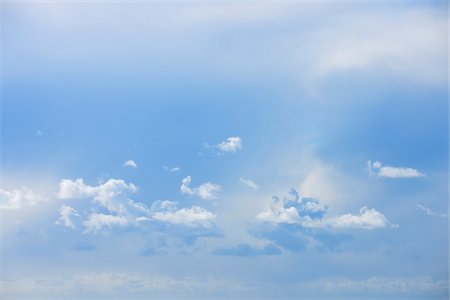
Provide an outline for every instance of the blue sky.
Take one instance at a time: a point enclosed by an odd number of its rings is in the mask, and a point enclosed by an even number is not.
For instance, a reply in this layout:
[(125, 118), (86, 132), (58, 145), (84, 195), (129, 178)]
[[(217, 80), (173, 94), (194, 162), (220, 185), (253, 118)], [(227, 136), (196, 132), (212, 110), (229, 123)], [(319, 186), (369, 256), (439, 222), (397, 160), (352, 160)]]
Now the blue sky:
[(329, 1), (309, 2), (130, 2), (3, 2), (1, 6), (2, 81), (1, 102), (1, 291), (3, 299), (96, 299), (100, 298), (217, 299), (362, 299), (448, 299), (448, 61), (447, 3), (443, 1)]

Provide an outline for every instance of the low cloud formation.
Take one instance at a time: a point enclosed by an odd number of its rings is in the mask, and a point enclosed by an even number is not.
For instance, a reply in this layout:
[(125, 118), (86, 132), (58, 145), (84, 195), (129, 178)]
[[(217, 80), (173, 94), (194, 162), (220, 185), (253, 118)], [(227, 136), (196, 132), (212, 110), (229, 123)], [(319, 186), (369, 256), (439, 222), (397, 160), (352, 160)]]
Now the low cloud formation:
[(203, 183), (199, 186), (195, 188), (191, 188), (190, 185), (192, 179), (191, 176), (186, 176), (182, 181), (182, 185), (181, 183), (180, 189), (183, 194), (186, 194), (192, 196), (196, 196), (202, 199), (207, 200), (217, 199), (218, 198), (218, 194), (221, 190), (221, 186), (220, 185), (209, 182)]
[(321, 206), (317, 199), (309, 198), (300, 198), (296, 190), (292, 188), (287, 197), (281, 199), (277, 197), (273, 197), (269, 210), (261, 213), (256, 217), (263, 222), (278, 224), (282, 223), (289, 224), (297, 224), (303, 227), (308, 228), (348, 229), (373, 229), (395, 226), (387, 220), (385, 216), (377, 210), (368, 208), (364, 206), (360, 209), (359, 213), (355, 214), (350, 213), (341, 215), (331, 216), (327, 216), (328, 206)]
[(370, 159), (367, 163), (367, 168), (370, 174), (375, 174), (380, 177), (391, 178), (395, 179), (396, 178), (414, 178), (426, 176), (416, 169), (412, 168), (404, 167), (400, 167), (384, 166), (378, 161), (372, 162)]
[(272, 200), (269, 209), (257, 215), (258, 225), (251, 229), (251, 233), (256, 237), (272, 241), (273, 242), (284, 249), (295, 252), (303, 251), (312, 240), (318, 242), (328, 249), (336, 249), (340, 243), (351, 239), (350, 235), (337, 232), (340, 230), (371, 230), (383, 228), (394, 228), (399, 226), (393, 224), (380, 212), (375, 209), (364, 206), (355, 214), (350, 213), (339, 215), (327, 216), (328, 206), (321, 206), (319, 200), (311, 198), (301, 198), (295, 189), (291, 189), (287, 196), (281, 199), (275, 196)]
[(28, 206), (33, 206), (41, 202), (47, 201), (46, 198), (37, 194), (31, 190), (25, 187), (12, 190), (11, 191), (0, 189), (0, 210), (13, 210)]
[[(94, 234), (111, 232), (123, 230), (127, 228), (144, 229), (147, 227), (155, 226), (156, 223), (180, 226), (186, 228), (186, 232), (189, 236), (189, 228), (214, 228), (216, 215), (203, 208), (196, 206), (184, 208), (177, 208), (178, 203), (170, 201), (155, 201), (150, 208), (145, 204), (128, 198), (129, 195), (137, 191), (137, 187), (131, 183), (128, 183), (121, 179), (111, 179), (94, 187), (85, 183), (81, 178), (75, 180), (65, 179), (60, 182), (58, 197), (61, 199), (86, 199), (91, 201), (105, 211), (101, 212), (97, 211), (92, 206), (93, 212), (85, 212), (86, 217), (82, 218), (74, 208), (64, 205), (59, 209), (60, 217), (57, 223), (72, 229), (76, 229), (74, 219), (83, 219), (79, 222), (84, 228), (85, 232)], [(200, 191), (199, 194), (204, 196), (205, 191)]]

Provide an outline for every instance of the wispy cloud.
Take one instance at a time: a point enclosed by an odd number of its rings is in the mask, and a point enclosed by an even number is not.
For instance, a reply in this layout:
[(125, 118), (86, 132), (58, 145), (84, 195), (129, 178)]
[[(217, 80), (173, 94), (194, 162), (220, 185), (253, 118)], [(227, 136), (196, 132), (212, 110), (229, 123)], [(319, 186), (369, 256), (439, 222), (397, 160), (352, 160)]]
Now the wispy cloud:
[(123, 167), (127, 167), (136, 169), (138, 166), (136, 162), (132, 160), (128, 160), (123, 163)]
[(378, 161), (372, 162), (370, 159), (367, 163), (367, 167), (370, 174), (376, 174), (380, 177), (391, 178), (393, 179), (398, 178), (414, 178), (426, 176), (416, 169), (407, 167), (400, 167), (384, 166)]
[(60, 215), (59, 219), (54, 223), (59, 224), (69, 228), (74, 229), (76, 228), (74, 218), (80, 218), (80, 216), (77, 211), (73, 208), (65, 205), (62, 205), (59, 210)]
[(163, 166), (165, 167), (163, 167), (165, 171), (171, 172), (175, 173), (173, 172), (177, 172), (181, 171), (181, 168), (177, 166), (173, 167)]
[(259, 186), (253, 181), (252, 180), (241, 177), (240, 176), (239, 182), (250, 188), (254, 190), (258, 190), (259, 188)]
[(416, 204), (416, 208), (422, 211), (427, 215), (432, 216), (447, 217), (447, 214), (439, 213), (434, 211), (429, 208), (419, 204)]
[(203, 183), (199, 186), (195, 188), (191, 188), (190, 185), (192, 179), (191, 176), (186, 176), (182, 181), (182, 183), (180, 187), (181, 192), (188, 195), (201, 197), (200, 198), (202, 199), (209, 200), (218, 198), (218, 194), (221, 190), (221, 186), (217, 184), (209, 182)]

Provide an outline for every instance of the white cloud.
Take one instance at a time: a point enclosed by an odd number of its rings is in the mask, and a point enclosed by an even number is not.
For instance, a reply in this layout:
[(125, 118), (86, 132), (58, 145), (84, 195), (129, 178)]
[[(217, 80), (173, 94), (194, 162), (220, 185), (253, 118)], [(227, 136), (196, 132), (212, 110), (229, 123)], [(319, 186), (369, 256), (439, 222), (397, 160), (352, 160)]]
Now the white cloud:
[(359, 213), (355, 214), (350, 213), (333, 216), (326, 216), (328, 207), (320, 205), (318, 200), (309, 198), (300, 198), (295, 190), (291, 189), (289, 195), (280, 200), (278, 197), (273, 197), (270, 207), (267, 211), (261, 213), (256, 217), (261, 221), (276, 224), (297, 224), (300, 226), (308, 228), (348, 229), (373, 229), (389, 227), (399, 227), (390, 222), (383, 214), (375, 209), (370, 209), (365, 206), (360, 209)]
[(416, 206), (419, 210), (423, 211), (426, 215), (433, 216), (447, 217), (447, 215), (442, 213), (439, 213), (434, 211), (429, 208), (419, 204), (416, 204)]
[(123, 163), (123, 167), (128, 167), (136, 169), (138, 166), (136, 162), (132, 160), (128, 160)]
[(237, 151), (238, 149), (242, 149), (242, 139), (239, 137), (228, 137), (227, 140), (220, 143), (215, 146), (222, 152), (229, 152), (233, 153)]
[(11, 191), (3, 190), (5, 189), (0, 189), (0, 209), (4, 210), (19, 209), (25, 206), (33, 206), (40, 202), (47, 201), (45, 197), (39, 195), (25, 187), (19, 189), (15, 189)]
[(177, 202), (167, 201), (162, 201), (158, 202), (155, 202), (151, 209), (155, 211), (152, 216), (153, 219), (159, 221), (173, 224), (189, 226), (190, 227), (196, 227), (200, 226), (207, 227), (211, 227), (216, 217), (216, 215), (203, 208), (197, 206), (193, 206), (189, 208), (177, 209)]
[(429, 9), (409, 9), (393, 14), (388, 12), (384, 13), (363, 11), (359, 14), (347, 15), (333, 22), (333, 26), (328, 26), (321, 30), (316, 32), (311, 42), (315, 51), (311, 56), (315, 75), (320, 76), (335, 72), (343, 72), (351, 70), (368, 70), (372, 69), (385, 70), (393, 74), (398, 74), (407, 79), (428, 83), (442, 83), (446, 69), (442, 64), (442, 60), (446, 55), (446, 35), (447, 21), (444, 15)]
[(206, 200), (215, 199), (217, 199), (219, 193), (221, 189), (220, 185), (209, 182), (203, 183), (199, 186), (195, 188), (190, 188), (189, 186), (192, 180), (191, 176), (186, 176), (182, 181), (182, 183), (180, 187), (181, 192), (188, 195), (195, 196), (194, 195)]
[(164, 166), (164, 170), (171, 172), (177, 172), (181, 171), (181, 168), (177, 166), (173, 167)]
[(380, 177), (391, 178), (414, 178), (421, 177), (426, 176), (415, 168), (400, 167), (384, 166), (378, 161), (373, 162), (373, 163), (369, 160), (367, 163), (369, 174), (376, 174)]
[(102, 183), (97, 186), (92, 186), (85, 184), (82, 178), (75, 179), (77, 180), (64, 179), (60, 182), (58, 194), (57, 194), (60, 199), (75, 199), (92, 198), (97, 203), (108, 209), (110, 212), (122, 212), (126, 211), (125, 204), (128, 200), (127, 195), (130, 193), (135, 193), (137, 190), (136, 186), (131, 183), (127, 184), (123, 179), (110, 179), (104, 183)]
[(92, 213), (88, 218), (88, 219), (82, 222), (86, 229), (86, 232), (91, 233), (98, 233), (106, 229), (112, 229), (120, 227), (125, 227), (131, 223), (125, 216), (118, 215), (114, 215), (97, 213)]
[(59, 220), (54, 223), (59, 224), (69, 228), (74, 229), (76, 228), (73, 218), (79, 218), (80, 216), (77, 211), (73, 208), (65, 205), (62, 205), (59, 210), (60, 215)]
[(252, 189), (255, 190), (259, 189), (259, 186), (253, 181), (252, 180), (241, 177), (239, 180), (239, 182)]
[[(324, 219), (321, 226), (323, 226), (335, 229), (350, 229), (354, 228), (361, 229), (374, 229), (388, 227), (399, 227), (396, 225), (391, 224), (385, 216), (380, 212), (372, 208), (370, 209), (365, 206), (360, 209), (359, 214), (349, 214), (351, 213), (336, 216)], [(316, 227), (312, 222), (310, 227)], [(306, 227), (306, 223), (302, 225)]]

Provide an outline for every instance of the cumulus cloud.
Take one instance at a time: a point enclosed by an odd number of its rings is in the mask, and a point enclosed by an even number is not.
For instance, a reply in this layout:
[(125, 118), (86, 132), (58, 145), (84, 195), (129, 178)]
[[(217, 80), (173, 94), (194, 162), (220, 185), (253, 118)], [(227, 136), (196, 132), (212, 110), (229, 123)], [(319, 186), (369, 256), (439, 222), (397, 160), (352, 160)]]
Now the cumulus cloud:
[[(58, 196), (61, 199), (92, 199), (93, 204), (98, 204), (102, 209), (106, 209), (108, 213), (101, 213), (96, 211), (87, 213), (87, 217), (81, 222), (86, 232), (95, 234), (130, 228), (144, 228), (153, 226), (155, 222), (172, 225), (183, 226), (187, 228), (214, 228), (216, 215), (205, 209), (198, 206), (194, 206), (186, 208), (178, 208), (176, 202), (168, 201), (155, 201), (150, 208), (146, 204), (132, 200), (128, 196), (137, 191), (136, 186), (121, 179), (111, 179), (96, 186), (92, 186), (84, 183), (82, 178), (74, 180), (65, 179), (60, 182)], [(73, 217), (81, 218), (77, 211), (70, 207), (63, 205), (60, 209), (60, 216), (58, 223), (74, 229)], [(210, 183), (206, 183), (192, 190), (186, 186), (192, 195), (196, 195), (205, 199), (210, 199), (214, 196), (217, 189), (216, 185)], [(192, 235), (187, 229), (184, 233), (187, 235)]]
[(77, 199), (92, 198), (97, 203), (109, 210), (109, 211), (118, 213), (126, 211), (125, 205), (128, 201), (128, 194), (137, 192), (137, 187), (131, 183), (127, 183), (122, 179), (110, 179), (107, 181), (96, 186), (92, 186), (85, 184), (82, 178), (75, 179), (77, 180), (63, 179), (59, 185), (59, 190), (57, 194), (60, 199)]
[(89, 233), (98, 233), (107, 229), (112, 230), (110, 229), (123, 228), (130, 224), (130, 220), (124, 216), (118, 215), (114, 215), (98, 213), (93, 213), (89, 215), (88, 219), (82, 222), (85, 228), (85, 231)]
[(283, 223), (286, 224), (297, 224), (306, 228), (350, 229), (354, 228), (363, 229), (373, 229), (393, 226), (382, 213), (374, 209), (370, 209), (364, 206), (360, 209), (359, 213), (355, 214), (350, 213), (341, 215), (331, 216), (327, 216), (328, 206), (321, 206), (317, 199), (309, 198), (300, 198), (296, 190), (292, 188), (287, 196), (281, 199), (278, 197), (273, 197), (270, 207), (267, 211), (261, 213), (256, 217), (261, 221), (277, 224)]
[(201, 226), (206, 227), (210, 227), (214, 226), (214, 220), (216, 219), (216, 215), (203, 208), (197, 206), (193, 206), (189, 208), (185, 208), (177, 209), (177, 202), (167, 201), (155, 201), (152, 206), (152, 219), (162, 222), (168, 223), (172, 224), (183, 225), (190, 227), (196, 227)]
[(416, 208), (424, 212), (426, 215), (430, 216), (434, 216), (447, 217), (447, 214), (439, 213), (434, 211), (429, 208), (419, 204), (416, 204)]
[(240, 176), (239, 182), (252, 189), (255, 190), (259, 189), (259, 186), (253, 181), (252, 180), (241, 177)]
[(235, 153), (237, 150), (242, 149), (242, 140), (240, 137), (236, 136), (237, 137), (231, 137), (227, 138), (227, 140), (220, 143), (215, 146), (216, 147), (222, 152), (228, 152)]
[(123, 167), (127, 167), (136, 169), (138, 166), (136, 162), (132, 160), (128, 160), (123, 163)]
[(0, 189), (0, 210), (8, 210), (19, 209), (23, 207), (36, 205), (37, 203), (47, 201), (45, 197), (37, 194), (31, 190), (25, 187), (21, 188), (12, 190), (11, 191)]
[(295, 189), (291, 189), (287, 196), (280, 198), (275, 196), (272, 200), (269, 209), (257, 215), (258, 225), (252, 228), (251, 233), (255, 236), (262, 239), (269, 240), (273, 242), (284, 249), (295, 252), (303, 251), (311, 241), (324, 247), (331, 250), (337, 249), (340, 244), (351, 239), (350, 234), (337, 232), (341, 230), (356, 229), (371, 230), (390, 227), (394, 228), (399, 226), (392, 223), (380, 212), (375, 209), (364, 206), (355, 214), (350, 213), (338, 215), (328, 215), (328, 206), (322, 206), (318, 200), (313, 198), (301, 198)]
[(209, 200), (218, 198), (218, 194), (221, 190), (221, 186), (220, 185), (209, 182), (203, 183), (199, 186), (195, 188), (191, 188), (190, 185), (192, 179), (191, 176), (186, 176), (182, 181), (182, 185), (181, 183), (180, 189), (183, 194), (185, 194), (193, 196), (197, 196), (202, 199)]
[(400, 167), (384, 166), (378, 161), (372, 162), (370, 159), (367, 163), (367, 168), (370, 174), (376, 174), (380, 177), (391, 178), (395, 179), (396, 178), (413, 178), (426, 176), (416, 169), (412, 168), (404, 167)]
[(54, 223), (59, 224), (69, 228), (74, 229), (76, 228), (74, 218), (79, 218), (80, 216), (77, 211), (73, 208), (65, 205), (62, 205), (59, 210), (60, 215), (59, 219)]

